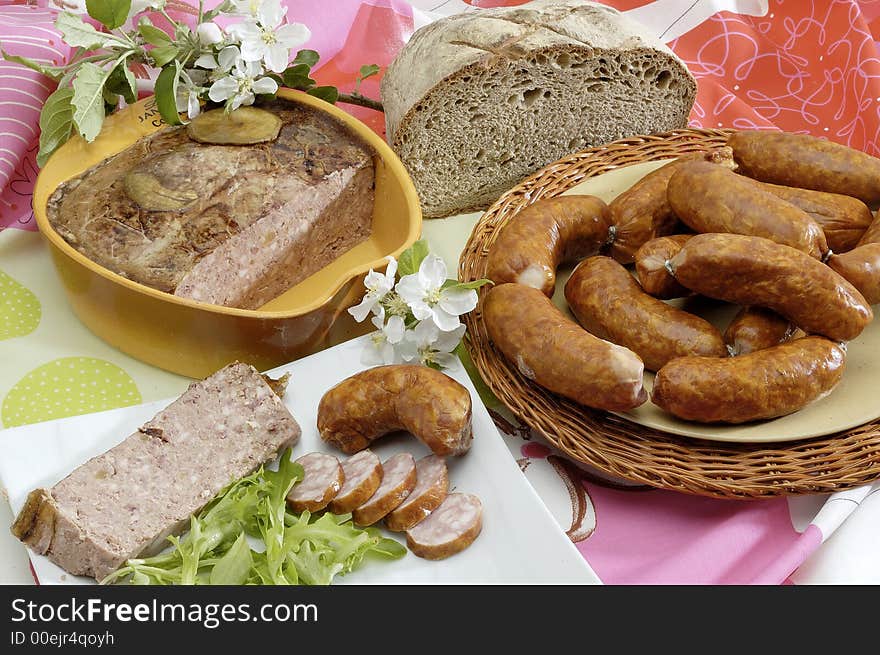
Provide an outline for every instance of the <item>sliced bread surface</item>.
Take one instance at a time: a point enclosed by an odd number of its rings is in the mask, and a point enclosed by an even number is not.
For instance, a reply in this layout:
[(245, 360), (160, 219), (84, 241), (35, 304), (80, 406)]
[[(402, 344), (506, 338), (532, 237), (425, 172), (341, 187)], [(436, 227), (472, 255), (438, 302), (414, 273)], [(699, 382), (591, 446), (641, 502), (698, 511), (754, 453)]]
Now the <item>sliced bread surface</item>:
[(530, 173), (572, 152), (636, 134), (652, 134), (685, 127), (696, 93), (696, 82), (683, 62), (639, 25), (608, 6), (577, 0), (539, 0), (519, 6), (454, 15), (417, 30), (389, 67), (381, 85), (388, 140), (408, 169), (418, 190), (426, 217), (440, 217), (484, 208)]

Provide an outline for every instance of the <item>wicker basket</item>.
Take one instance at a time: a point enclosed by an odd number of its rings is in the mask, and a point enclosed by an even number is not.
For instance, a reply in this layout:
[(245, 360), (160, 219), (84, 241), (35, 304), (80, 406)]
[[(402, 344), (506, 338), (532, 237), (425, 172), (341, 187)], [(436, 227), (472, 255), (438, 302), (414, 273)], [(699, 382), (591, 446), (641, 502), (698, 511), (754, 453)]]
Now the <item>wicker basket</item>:
[[(633, 423), (623, 418), (579, 405), (545, 390), (521, 375), (490, 342), (482, 316), (483, 288), (477, 309), (465, 317), (468, 333), (466, 348), (489, 388), (520, 419), (569, 456), (620, 477), (666, 489), (721, 498), (748, 499), (776, 496), (833, 492), (860, 486), (880, 478), (880, 422), (874, 422), (835, 435), (778, 444), (735, 444), (679, 437)], [(479, 220), (460, 258), (459, 279), (473, 280), (485, 277), (488, 251), (503, 224), (523, 208), (541, 198), (559, 195), (585, 179), (627, 165), (670, 158), (723, 146), (731, 130), (704, 130), (686, 129), (665, 134), (630, 138), (577, 153), (546, 167), (503, 195)]]

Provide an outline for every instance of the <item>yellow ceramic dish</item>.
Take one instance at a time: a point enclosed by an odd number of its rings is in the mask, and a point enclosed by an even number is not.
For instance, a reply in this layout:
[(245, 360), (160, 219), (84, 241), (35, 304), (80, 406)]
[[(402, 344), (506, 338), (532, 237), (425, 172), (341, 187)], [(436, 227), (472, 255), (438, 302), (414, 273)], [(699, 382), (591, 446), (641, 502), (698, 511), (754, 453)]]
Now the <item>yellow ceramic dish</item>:
[(79, 137), (70, 140), (51, 157), (37, 179), (33, 199), (34, 213), (40, 230), (50, 245), (52, 257), (75, 314), (89, 329), (113, 346), (142, 361), (179, 374), (202, 378), (235, 359), (248, 362), (263, 371), (325, 347), (331, 327), (363, 293), (362, 277), (371, 269), (383, 269), (386, 256), (397, 256), (420, 237), (422, 216), (416, 192), (406, 169), (388, 145), (367, 126), (336, 107), (300, 92), (281, 90), (278, 95), (326, 113), (340, 121), (375, 150), (375, 199), (371, 237), (256, 311), (202, 303), (168, 294), (132, 281), (97, 265), (69, 245), (49, 224), (46, 211), (47, 201), (57, 186), (164, 126), (152, 97), (107, 118), (99, 138), (89, 144)]

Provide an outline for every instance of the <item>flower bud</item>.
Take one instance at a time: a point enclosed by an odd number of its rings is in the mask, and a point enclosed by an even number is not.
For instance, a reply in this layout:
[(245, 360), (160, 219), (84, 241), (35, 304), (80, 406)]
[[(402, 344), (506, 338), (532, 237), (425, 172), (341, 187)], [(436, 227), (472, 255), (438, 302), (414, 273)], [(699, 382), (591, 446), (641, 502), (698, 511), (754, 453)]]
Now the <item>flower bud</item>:
[(208, 22), (199, 24), (196, 31), (200, 43), (204, 45), (212, 45), (221, 42), (223, 39), (223, 35), (219, 26), (212, 22)]

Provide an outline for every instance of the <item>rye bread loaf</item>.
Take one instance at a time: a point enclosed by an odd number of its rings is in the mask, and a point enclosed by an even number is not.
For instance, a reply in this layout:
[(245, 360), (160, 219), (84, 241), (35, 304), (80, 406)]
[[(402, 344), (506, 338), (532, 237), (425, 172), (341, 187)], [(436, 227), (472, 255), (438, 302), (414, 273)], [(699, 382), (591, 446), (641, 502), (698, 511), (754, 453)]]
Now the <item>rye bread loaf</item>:
[(190, 515), (198, 511), (229, 483), (246, 476), (299, 440), (301, 429), (270, 384), (251, 366), (235, 362), (204, 380), (191, 384), (186, 392), (132, 435), (113, 448), (83, 464), (50, 489), (33, 490), (11, 528), (14, 535), (36, 551), (74, 575), (86, 575), (102, 579), (132, 557), (154, 554), (167, 546), (166, 537), (187, 528)]
[(527, 175), (569, 153), (631, 135), (656, 133), (685, 127), (696, 93), (696, 82), (682, 61), (638, 24), (609, 7), (580, 0), (537, 0), (517, 7), (491, 9), (450, 16), (417, 30), (389, 67), (381, 83), (388, 141), (406, 165), (416, 185), (425, 217), (437, 217), (482, 209)]
[[(218, 145), (193, 141), (184, 127), (168, 127), (138, 141), (125, 150), (59, 186), (48, 202), (48, 218), (53, 227), (66, 241), (91, 260), (127, 278), (165, 292), (208, 303), (255, 310), (370, 236), (374, 193), (374, 169), (371, 149), (339, 122), (315, 109), (280, 99), (261, 106), (281, 118), (280, 134), (271, 142), (246, 145)], [(195, 198), (184, 209), (162, 210), (143, 206), (131, 197), (130, 176), (136, 174), (173, 198)]]

